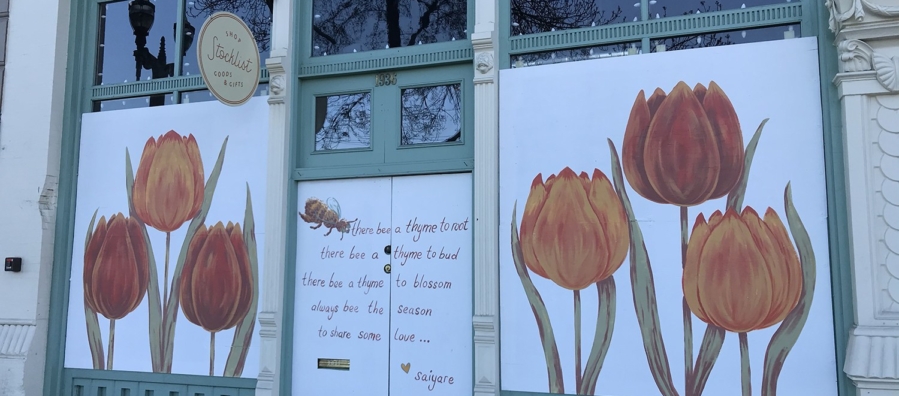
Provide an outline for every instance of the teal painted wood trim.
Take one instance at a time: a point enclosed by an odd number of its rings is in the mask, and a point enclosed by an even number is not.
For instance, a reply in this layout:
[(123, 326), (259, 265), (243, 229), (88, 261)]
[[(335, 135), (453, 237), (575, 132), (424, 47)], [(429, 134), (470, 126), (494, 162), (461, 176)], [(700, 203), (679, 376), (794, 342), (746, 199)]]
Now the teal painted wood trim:
[(419, 161), (410, 163), (378, 164), (342, 167), (318, 168), (299, 168), (295, 170), (293, 177), (295, 181), (301, 181), (335, 179), (412, 175), (467, 172), (473, 170), (474, 158), (467, 159), (457, 159), (441, 161)]
[(696, 34), (724, 30), (740, 29), (802, 22), (802, 3), (785, 3), (742, 9), (696, 14), (628, 23), (614, 24), (585, 28), (516, 36), (509, 38), (509, 55), (581, 47), (617, 42), (636, 41), (645, 37), (654, 38)]
[(473, 51), (470, 40), (459, 40), (448, 43), (438, 43), (426, 45), (386, 50), (369, 51), (361, 53), (334, 55), (309, 59), (299, 68), (299, 74), (301, 78), (376, 71), (391, 69), (407, 68), (472, 61), (473, 57)]
[[(147, 80), (136, 82), (106, 85), (99, 85), (91, 87), (91, 96), (92, 100), (105, 100), (157, 94), (166, 93), (170, 93), (174, 91), (187, 91), (208, 89), (201, 76), (196, 76), (184, 76), (161, 79)], [(260, 74), (260, 83), (267, 83), (269, 78), (269, 73), (267, 69), (261, 69)]]
[(153, 383), (192, 386), (201, 386), (246, 389), (255, 389), (257, 380), (253, 378), (243, 378), (212, 376), (157, 373), (110, 370), (65, 369), (65, 376), (73, 382), (79, 380), (91, 380), (124, 381), (146, 383)]
[(850, 236), (850, 228), (846, 193), (845, 154), (843, 150), (843, 124), (840, 100), (836, 85), (832, 82), (838, 71), (838, 53), (836, 47), (834, 34), (830, 31), (828, 22), (829, 12), (824, 6), (823, 2), (811, 2), (809, 9), (811, 15), (809, 19), (810, 31), (817, 35), (821, 92), (826, 189), (827, 193), (829, 251), (836, 358), (836, 373), (840, 396), (855, 396), (857, 392), (855, 385), (843, 371), (850, 330), (855, 326), (854, 302), (852, 284), (852, 270)]
[(70, 265), (74, 231), (74, 217), (81, 120), (81, 114), (91, 110), (90, 91), (83, 88), (90, 85), (94, 69), (95, 49), (91, 39), (97, 35), (97, 2), (93, 0), (72, 2), (69, 25), (68, 57), (65, 86), (65, 102), (62, 129), (58, 193), (54, 242), (54, 249), (48, 322), (47, 344), (43, 395), (48, 396), (62, 396), (65, 383), (63, 373), (69, 291)]

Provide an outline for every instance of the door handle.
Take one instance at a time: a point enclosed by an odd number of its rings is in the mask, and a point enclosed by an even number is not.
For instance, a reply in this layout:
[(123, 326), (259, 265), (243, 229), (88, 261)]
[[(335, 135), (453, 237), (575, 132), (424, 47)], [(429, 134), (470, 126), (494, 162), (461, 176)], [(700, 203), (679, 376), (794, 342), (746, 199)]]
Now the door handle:
[(384, 247), (384, 253), (389, 255), (390, 253), (391, 255), (391, 247), (392, 246), (388, 245)]

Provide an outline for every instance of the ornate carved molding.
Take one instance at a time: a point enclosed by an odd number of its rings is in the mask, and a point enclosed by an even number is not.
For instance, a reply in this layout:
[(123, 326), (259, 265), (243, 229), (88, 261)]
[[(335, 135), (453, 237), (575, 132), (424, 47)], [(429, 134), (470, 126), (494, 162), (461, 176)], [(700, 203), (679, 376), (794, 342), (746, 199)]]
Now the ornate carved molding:
[(899, 17), (899, 6), (877, 4), (867, 0), (852, 0), (852, 4), (847, 10), (843, 11), (839, 9), (838, 0), (827, 0), (826, 5), (830, 12), (829, 23), (830, 30), (836, 34), (842, 27), (843, 22), (853, 19), (858, 22), (862, 22), (866, 14), (866, 10), (876, 15), (883, 17), (894, 18)]
[(492, 52), (479, 52), (476, 58), (476, 70), (480, 72), (481, 74), (485, 74), (492, 70), (494, 66), (494, 57)]
[(878, 53), (869, 45), (863, 41), (853, 39), (842, 41), (838, 44), (838, 48), (840, 60), (840, 72), (855, 72), (874, 71), (876, 79), (883, 87), (892, 92), (899, 92), (899, 76), (896, 75), (899, 70), (899, 58), (891, 57)]
[(271, 95), (278, 96), (282, 96), (286, 89), (286, 80), (284, 74), (278, 74), (270, 78), (269, 84)]

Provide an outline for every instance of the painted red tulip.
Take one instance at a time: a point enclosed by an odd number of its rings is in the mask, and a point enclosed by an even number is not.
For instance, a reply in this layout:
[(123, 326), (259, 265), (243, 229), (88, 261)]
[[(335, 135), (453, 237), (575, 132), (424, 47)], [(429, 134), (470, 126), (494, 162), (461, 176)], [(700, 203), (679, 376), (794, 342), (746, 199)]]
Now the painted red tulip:
[(639, 93), (632, 108), (626, 128), (622, 150), (623, 170), (633, 189), (643, 197), (654, 202), (672, 204), (686, 207), (700, 204), (710, 199), (719, 198), (729, 193), (741, 179), (744, 159), (743, 138), (738, 118), (731, 102), (722, 89), (713, 80), (707, 89), (700, 83), (692, 90), (683, 82), (679, 82), (668, 95), (662, 90), (657, 88), (649, 99), (645, 99), (643, 90)]
[(204, 226), (200, 226), (190, 243), (180, 279), (180, 304), (186, 319), (210, 332), (216, 332), (231, 328), (238, 324), (248, 312), (254, 290), (248, 253), (244, 241), (240, 225), (230, 223), (226, 226), (219, 222), (208, 229)]
[(84, 268), (83, 277), (85, 300), (90, 308), (110, 320), (121, 319), (138, 307), (147, 291), (149, 278), (149, 261), (148, 250), (139, 223), (134, 218), (130, 218), (118, 213), (106, 221), (105, 217), (101, 217), (91, 235), (84, 256)]
[(723, 215), (718, 210), (706, 221), (702, 214), (698, 216), (689, 241), (683, 277), (683, 289), (686, 300), (693, 313), (703, 321), (737, 333), (742, 333), (766, 328), (782, 321), (798, 303), (802, 287), (802, 271), (799, 259), (784, 225), (774, 210), (769, 207), (762, 220), (752, 207), (745, 207), (740, 215), (732, 208)]
[(567, 166), (557, 175), (552, 175), (544, 182), (539, 173), (533, 181), (521, 222), (520, 241), (524, 261), (528, 268), (535, 273), (554, 282), (564, 288), (577, 291), (609, 277), (621, 266), (629, 248), (629, 231), (625, 213), (620, 200), (609, 180), (600, 170), (594, 169), (592, 180), (584, 171), (578, 176)]

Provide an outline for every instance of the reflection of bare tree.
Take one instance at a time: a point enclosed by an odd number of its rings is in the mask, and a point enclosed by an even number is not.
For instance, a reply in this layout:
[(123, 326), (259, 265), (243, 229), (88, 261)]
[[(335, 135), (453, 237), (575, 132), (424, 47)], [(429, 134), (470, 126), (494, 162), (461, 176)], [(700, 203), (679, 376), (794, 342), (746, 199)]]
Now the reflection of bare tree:
[(467, 18), (466, 2), (457, 0), (314, 0), (313, 5), (313, 31), (314, 55), (361, 51), (388, 47), (392, 48), (444, 41), (465, 37)]
[(269, 50), (271, 29), (273, 0), (194, 0), (193, 6), (188, 6), (187, 11), (188, 16), (195, 18), (200, 17), (204, 19), (213, 13), (222, 11), (226, 12), (230, 12), (240, 16), (248, 26), (252, 32), (259, 46), (260, 51), (263, 52)]
[[(371, 93), (360, 93), (359, 94), (339, 95), (316, 98), (315, 134), (316, 140), (316, 150), (331, 150), (341, 148), (350, 148), (370, 147), (371, 129)], [(342, 147), (340, 143), (346, 143)]]
[(591, 26), (604, 25), (617, 22), (624, 22), (621, 8), (617, 7), (606, 14), (606, 10), (601, 10), (595, 0), (511, 0), (512, 26), (512, 35), (539, 33), (554, 30), (560, 30)]
[(457, 141), (461, 136), (461, 84), (404, 89), (402, 95), (402, 122), (401, 145), (424, 143)]
[[(659, 41), (666, 45), (666, 50), (677, 50), (699, 48), (728, 45), (734, 44), (727, 33), (709, 33), (702, 34), (669, 38)], [(700, 6), (696, 9), (684, 11), (681, 15), (691, 15), (697, 13), (704, 13), (723, 10), (723, 6), (719, 1), (715, 1), (714, 6), (707, 5), (705, 1), (699, 1)], [(662, 17), (667, 17), (667, 7), (662, 6), (663, 10)]]

